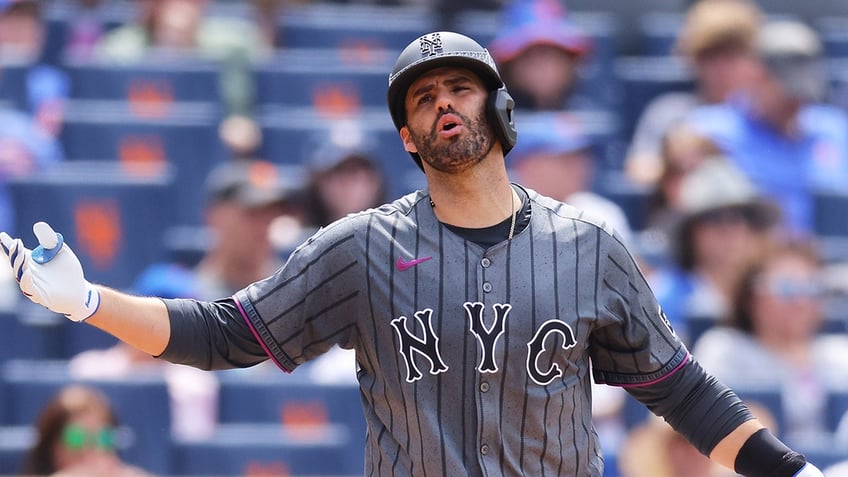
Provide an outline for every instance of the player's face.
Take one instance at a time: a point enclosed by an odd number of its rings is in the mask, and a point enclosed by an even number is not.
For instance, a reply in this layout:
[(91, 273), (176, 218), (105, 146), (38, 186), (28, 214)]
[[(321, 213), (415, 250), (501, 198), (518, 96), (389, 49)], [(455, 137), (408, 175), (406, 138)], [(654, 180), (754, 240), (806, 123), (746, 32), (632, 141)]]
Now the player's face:
[(464, 171), (483, 160), (494, 144), (494, 135), (485, 117), (485, 108), (488, 92), (480, 79), (472, 72), (464, 68), (444, 67), (429, 71), (413, 82), (407, 93), (405, 104), (407, 115), (407, 125), (400, 130), (406, 151), (418, 153), (424, 162), (440, 172), (454, 173)]

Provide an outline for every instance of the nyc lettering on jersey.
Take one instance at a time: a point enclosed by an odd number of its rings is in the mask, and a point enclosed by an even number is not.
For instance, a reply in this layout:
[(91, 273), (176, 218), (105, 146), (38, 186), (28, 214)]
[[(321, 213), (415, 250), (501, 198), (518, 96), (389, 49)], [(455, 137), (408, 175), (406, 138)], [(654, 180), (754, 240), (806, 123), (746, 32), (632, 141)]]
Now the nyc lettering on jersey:
[[(449, 366), (442, 358), (439, 347), (439, 338), (434, 331), (432, 321), (433, 310), (428, 308), (414, 313), (413, 317), (424, 331), (422, 336), (414, 334), (407, 325), (409, 318), (404, 315), (390, 321), (398, 336), (399, 352), (403, 356), (407, 369), (406, 381), (412, 383), (422, 378), (423, 374), (416, 361), (417, 356), (429, 361), (429, 374), (437, 375), (448, 370)], [(495, 316), (493, 323), (487, 327), (484, 321), (485, 304), (477, 302), (467, 302), (463, 305), (469, 322), (469, 330), (476, 338), (481, 350), (482, 358), (476, 369), (481, 373), (497, 373), (499, 369), (498, 363), (495, 358), (495, 350), (500, 337), (504, 334), (509, 313), (511, 309), (511, 304), (493, 304), (493, 309)], [(551, 335), (558, 334), (562, 337), (561, 347), (566, 350), (576, 345), (576, 341), (572, 328), (565, 322), (558, 320), (549, 320), (541, 325), (527, 344), (526, 370), (531, 379), (539, 385), (547, 385), (563, 375), (563, 370), (555, 363), (545, 367), (539, 363), (539, 358), (548, 351), (544, 344)]]

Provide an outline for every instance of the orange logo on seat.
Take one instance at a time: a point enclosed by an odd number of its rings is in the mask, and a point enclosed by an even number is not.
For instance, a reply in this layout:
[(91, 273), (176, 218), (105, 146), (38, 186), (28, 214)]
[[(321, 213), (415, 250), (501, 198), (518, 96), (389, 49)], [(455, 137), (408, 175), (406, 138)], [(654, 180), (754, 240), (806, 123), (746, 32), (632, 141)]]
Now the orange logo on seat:
[(357, 89), (346, 84), (321, 83), (313, 91), (313, 104), (319, 114), (326, 116), (331, 116), (348, 115), (359, 111), (360, 107), (360, 99)]
[(76, 234), (80, 252), (89, 257), (95, 267), (102, 270), (110, 268), (113, 264), (122, 240), (122, 228), (119, 207), (115, 200), (82, 200), (77, 203), (74, 212)]
[[(154, 168), (149, 166), (160, 165), (164, 166), (167, 159), (162, 140), (158, 135), (128, 135), (121, 138), (119, 145), (119, 149), (118, 154), (120, 162), (130, 171), (148, 171), (155, 172), (161, 170), (161, 168)], [(140, 166), (135, 168), (132, 166)]]
[(244, 477), (287, 477), (291, 475), (285, 463), (281, 462), (262, 463), (260, 462), (251, 461), (245, 466), (244, 473)]
[(169, 115), (174, 101), (171, 83), (164, 81), (155, 81), (144, 79), (133, 79), (129, 85), (127, 99), (129, 103), (130, 111), (135, 117), (150, 118), (161, 118)]

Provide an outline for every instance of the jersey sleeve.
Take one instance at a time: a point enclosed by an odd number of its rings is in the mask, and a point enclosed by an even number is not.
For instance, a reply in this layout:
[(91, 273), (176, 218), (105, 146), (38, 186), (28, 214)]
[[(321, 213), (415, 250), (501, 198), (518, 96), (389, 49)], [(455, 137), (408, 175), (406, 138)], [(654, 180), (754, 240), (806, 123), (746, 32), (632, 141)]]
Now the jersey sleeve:
[(597, 382), (620, 386), (642, 386), (655, 383), (667, 377), (685, 364), (689, 357), (689, 352), (676, 334), (660, 306), (634, 258), (617, 237), (609, 236), (601, 250), (607, 253), (602, 253), (597, 286), (598, 302), (598, 326), (592, 333), (591, 354), (594, 378)]
[(356, 317), (362, 315), (362, 274), (357, 252), (356, 224), (351, 220), (344, 220), (318, 232), (295, 250), (284, 265), (274, 275), (255, 283), (236, 293), (235, 299), (241, 313), (269, 357), (285, 371), (291, 372), (298, 366), (330, 349), (334, 345), (351, 349), (356, 336)]

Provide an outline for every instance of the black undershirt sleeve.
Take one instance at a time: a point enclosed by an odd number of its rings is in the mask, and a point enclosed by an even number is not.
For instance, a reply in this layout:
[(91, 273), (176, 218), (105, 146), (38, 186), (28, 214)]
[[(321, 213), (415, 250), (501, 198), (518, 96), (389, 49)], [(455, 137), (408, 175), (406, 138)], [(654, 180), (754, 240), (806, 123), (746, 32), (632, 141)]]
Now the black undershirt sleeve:
[(187, 365), (206, 370), (214, 370), (249, 367), (269, 359), (240, 313), (233, 299), (229, 298), (211, 302), (204, 302), (191, 299), (163, 299), (169, 314), (171, 330), (170, 340), (165, 350), (158, 358), (174, 363)]
[(685, 437), (702, 453), (708, 456), (718, 442), (744, 422), (754, 418), (747, 407), (735, 393), (706, 372), (693, 358), (687, 364), (667, 378), (656, 383), (644, 386), (626, 388), (629, 393), (645, 405), (655, 414), (664, 418), (674, 429)]

